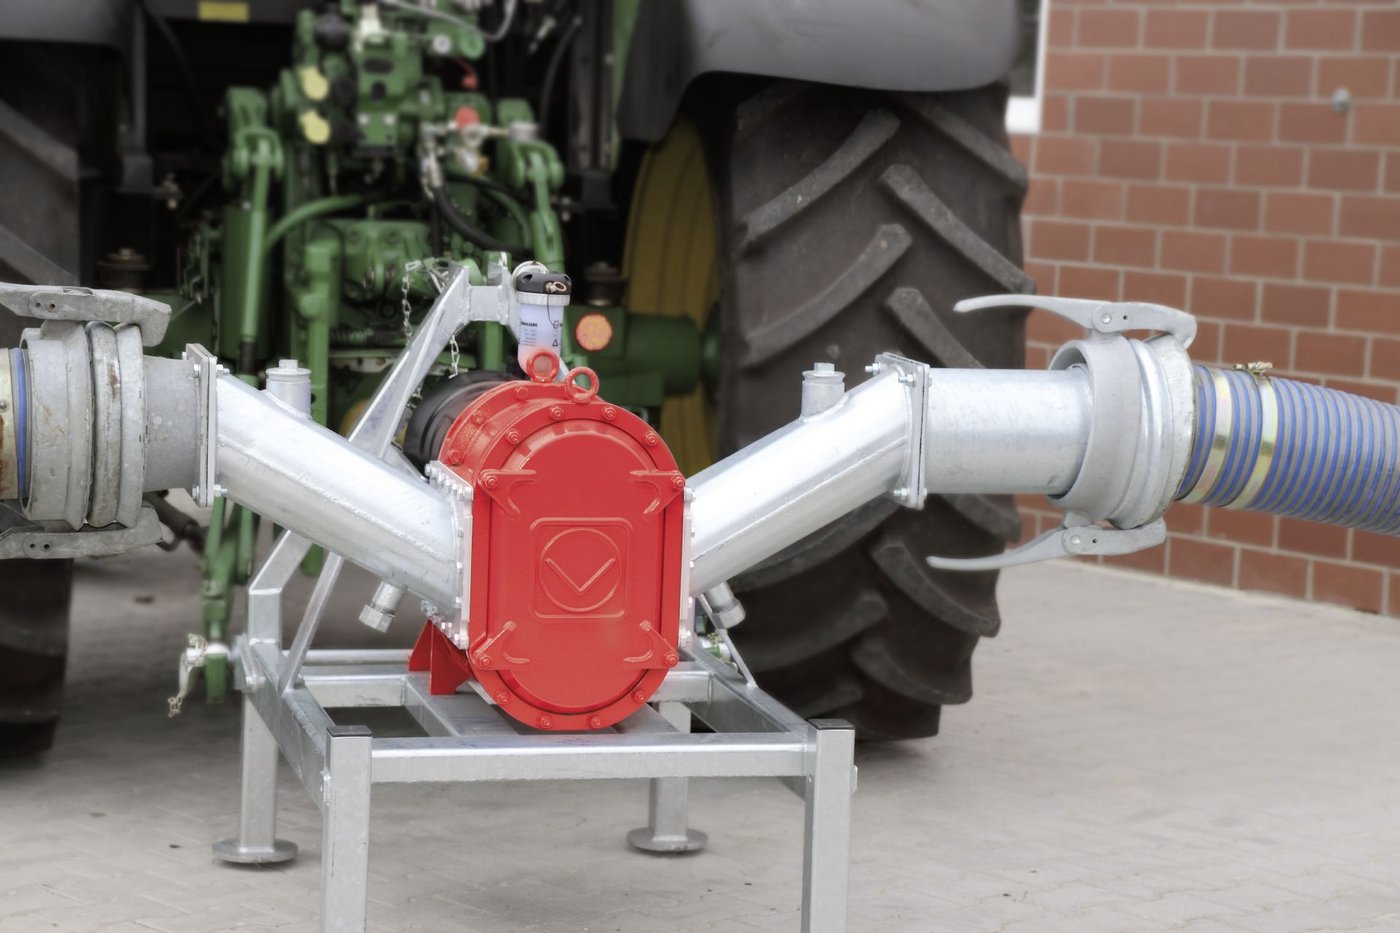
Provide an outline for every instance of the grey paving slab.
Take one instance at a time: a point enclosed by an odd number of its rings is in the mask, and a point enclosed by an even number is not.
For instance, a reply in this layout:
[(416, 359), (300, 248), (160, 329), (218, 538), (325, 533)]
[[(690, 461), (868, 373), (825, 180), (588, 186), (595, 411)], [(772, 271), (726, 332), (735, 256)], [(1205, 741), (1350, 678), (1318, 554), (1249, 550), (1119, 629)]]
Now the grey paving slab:
[[(1400, 623), (1326, 607), (1254, 597), (1074, 565), (1017, 569), (1003, 578), (1003, 634), (978, 649), (974, 703), (945, 712), (944, 735), (929, 741), (861, 748), (852, 866), (852, 929), (879, 931), (1272, 931), (1400, 929)], [(166, 720), (163, 700), (173, 687), (176, 656), (198, 613), (192, 557), (154, 553), (88, 563), (81, 566), (66, 718), (57, 750), (39, 761), (0, 763), (0, 933), (53, 930), (158, 933), (316, 929), (320, 817), (287, 771), (282, 775), (282, 834), (303, 847), (299, 861), (273, 870), (234, 869), (213, 862), (207, 844), (231, 831), (237, 790), (237, 706), (190, 703), (180, 719)], [(645, 817), (644, 784), (543, 782), (461, 788), (392, 786), (376, 789), (371, 844), (370, 928), (383, 931), (668, 931), (797, 929), (802, 804), (775, 783), (694, 781), (695, 824), (710, 833), (711, 847), (701, 855), (657, 860), (628, 851), (622, 835)], [(350, 621), (372, 582), (352, 574), (336, 601), (327, 644), (384, 646)], [(389, 640), (407, 643), (415, 626), (406, 620)]]

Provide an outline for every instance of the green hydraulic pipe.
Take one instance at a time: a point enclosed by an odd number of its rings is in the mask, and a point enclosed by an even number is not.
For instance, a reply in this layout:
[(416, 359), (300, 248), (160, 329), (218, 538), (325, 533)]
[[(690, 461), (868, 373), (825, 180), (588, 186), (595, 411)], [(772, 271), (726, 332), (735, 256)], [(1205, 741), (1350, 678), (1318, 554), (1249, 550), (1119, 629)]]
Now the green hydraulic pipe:
[(260, 136), (256, 139), (252, 163), (253, 181), (249, 201), (246, 235), (247, 246), (243, 268), (242, 307), (239, 311), (239, 349), (238, 370), (242, 373), (251, 373), (255, 367), (265, 256), (264, 244), (267, 227), (267, 207), (275, 156), (272, 143)]
[(322, 198), (304, 203), (281, 217), (267, 230), (263, 246), (264, 256), (270, 255), (272, 251), (284, 236), (297, 226), (312, 219), (365, 205), (373, 202), (376, 198), (361, 194), (347, 194)]

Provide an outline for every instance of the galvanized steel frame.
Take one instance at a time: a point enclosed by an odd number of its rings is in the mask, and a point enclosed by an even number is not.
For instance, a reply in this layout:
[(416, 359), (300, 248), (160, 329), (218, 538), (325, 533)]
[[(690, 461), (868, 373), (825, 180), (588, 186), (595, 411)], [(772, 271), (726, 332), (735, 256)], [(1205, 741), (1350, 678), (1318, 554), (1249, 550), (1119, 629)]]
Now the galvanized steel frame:
[[(670, 672), (652, 702), (612, 729), (580, 734), (539, 733), (501, 714), (486, 697), (472, 691), (442, 697), (430, 694), (427, 675), (408, 672), (405, 651), (309, 651), (297, 679), (285, 690), (278, 690), (290, 661), (276, 638), (264, 638), (280, 620), (280, 612), (254, 602), (248, 636), (239, 638), (235, 652), (235, 678), (243, 691), (242, 788), (238, 836), (215, 845), (217, 856), (236, 863), (272, 863), (294, 857), (295, 846), (275, 838), (276, 764), (279, 750), (323, 814), (321, 928), (325, 931), (363, 931), (366, 919), (370, 793), (372, 784), (550, 779), (650, 779), (649, 826), (630, 835), (635, 847), (657, 852), (694, 849), (686, 824), (686, 779), (693, 777), (776, 777), (806, 801), (802, 929), (811, 933), (833, 933), (846, 930), (851, 796), (855, 787), (854, 730), (845, 721), (804, 721), (710, 654), (691, 654)], [(376, 738), (365, 727), (337, 725), (326, 709), (402, 706), (428, 734), (426, 738)], [(713, 733), (690, 734), (691, 715), (708, 724)]]

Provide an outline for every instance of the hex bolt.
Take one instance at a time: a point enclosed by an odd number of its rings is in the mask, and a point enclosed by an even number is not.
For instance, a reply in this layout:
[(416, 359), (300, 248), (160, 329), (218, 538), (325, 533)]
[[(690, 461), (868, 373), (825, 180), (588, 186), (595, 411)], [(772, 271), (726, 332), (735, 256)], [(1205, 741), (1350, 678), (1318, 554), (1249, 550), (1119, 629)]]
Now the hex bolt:
[(498, 477), (494, 473), (484, 476), (483, 483), (487, 489), (493, 489), (497, 487), (499, 483)]
[(513, 445), (518, 445), (521, 441), (521, 436), (518, 430), (512, 430), (507, 433), (506, 438), (509, 443)]
[(552, 406), (549, 410), (550, 417), (554, 420), (560, 420), (564, 417), (564, 413), (561, 407), (557, 406)]
[(589, 718), (588, 723), (589, 727), (593, 729), (598, 729), (602, 728), (603, 724), (601, 717), (594, 715)]
[(452, 466), (459, 466), (463, 461), (463, 456), (459, 451), (453, 450), (447, 454), (447, 463)]
[(644, 442), (647, 446), (652, 447), (657, 445), (659, 441), (659, 437), (653, 432), (648, 432), (644, 437)]
[(496, 701), (497, 705), (503, 707), (508, 705), (511, 701), (511, 697), (508, 692), (503, 690), (494, 694), (494, 700)]
[(684, 476), (678, 474), (678, 475), (672, 477), (671, 483), (674, 488), (679, 489), (685, 488), (686, 480)]
[(478, 654), (476, 661), (476, 665), (483, 669), (491, 669), (493, 662), (491, 656), (483, 654)]
[(641, 690), (637, 690), (632, 695), (633, 702), (639, 705), (644, 704), (647, 699), (647, 695), (645, 691)]
[(552, 725), (552, 719), (546, 715), (540, 715), (536, 721), (540, 729), (549, 729)]
[(677, 665), (679, 660), (678, 655), (672, 652), (670, 652), (665, 655), (664, 660), (668, 667), (673, 667)]
[(603, 408), (602, 415), (605, 420), (610, 422), (615, 420), (617, 415), (616, 409), (610, 406)]

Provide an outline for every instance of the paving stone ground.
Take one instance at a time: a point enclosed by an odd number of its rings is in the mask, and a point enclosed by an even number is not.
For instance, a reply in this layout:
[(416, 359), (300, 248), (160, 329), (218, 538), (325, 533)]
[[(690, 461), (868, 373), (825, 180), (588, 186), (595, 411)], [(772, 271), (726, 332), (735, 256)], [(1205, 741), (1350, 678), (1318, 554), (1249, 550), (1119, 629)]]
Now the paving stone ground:
[[(1391, 931), (1400, 922), (1400, 623), (1338, 609), (1262, 598), (1066, 564), (1018, 569), (1003, 578), (1003, 633), (978, 649), (976, 700), (944, 714), (944, 734), (934, 740), (860, 748), (853, 846), (852, 931)], [(80, 570), (67, 711), (57, 750), (38, 761), (0, 764), (0, 933), (54, 930), (129, 933), (316, 929), (320, 818), (284, 768), (280, 834), (302, 846), (299, 861), (277, 869), (235, 869), (213, 862), (208, 843), (231, 833), (236, 796), (237, 707), (192, 703), (178, 720), (164, 717), (177, 654), (198, 610), (192, 557), (152, 553), (83, 564)], [(711, 846), (700, 855), (656, 860), (627, 850), (622, 835), (644, 819), (645, 784), (540, 782), (492, 786), (376, 789), (371, 846), (370, 925), (375, 931), (589, 931), (796, 930), (800, 879), (802, 805), (774, 781), (693, 781), (695, 824), (710, 833)], [(372, 643), (349, 622), (370, 585), (360, 577), (340, 596), (328, 643)]]

